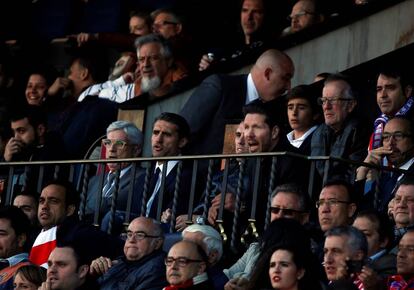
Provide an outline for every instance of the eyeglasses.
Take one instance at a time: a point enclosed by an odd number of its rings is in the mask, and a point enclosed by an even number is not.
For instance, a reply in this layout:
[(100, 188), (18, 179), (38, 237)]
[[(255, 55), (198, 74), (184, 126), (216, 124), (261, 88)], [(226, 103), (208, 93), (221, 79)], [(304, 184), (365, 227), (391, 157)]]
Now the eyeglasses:
[(144, 232), (140, 231), (137, 232), (127, 231), (126, 236), (127, 240), (131, 240), (133, 239), (138, 240), (142, 240), (146, 238), (159, 238), (159, 236), (149, 235)]
[(315, 15), (315, 13), (311, 12), (304, 11), (300, 12), (296, 14), (287, 16), (287, 20), (290, 21), (294, 20), (292, 19), (297, 19), (308, 14), (309, 15)]
[(104, 139), (103, 138), (102, 143), (106, 148), (110, 148), (112, 146), (117, 150), (122, 150), (128, 145), (126, 141), (120, 140), (108, 139)]
[(340, 101), (350, 101), (354, 99), (348, 98), (337, 97), (331, 98), (321, 97), (317, 99), (317, 103), (320, 105), (324, 105), (328, 103), (330, 105), (335, 105), (339, 104)]
[(304, 211), (292, 209), (288, 209), (279, 207), (270, 207), (270, 209), (271, 213), (275, 214), (279, 214), (280, 213), (284, 216), (292, 216), (296, 213), (301, 214), (299, 213), (304, 213)]
[(347, 204), (351, 203), (347, 201), (343, 201), (335, 199), (330, 199), (326, 200), (323, 199), (316, 201), (316, 208), (319, 208), (325, 205), (329, 207), (335, 207), (339, 205), (340, 204)]
[(161, 26), (172, 25), (177, 25), (180, 23), (169, 21), (165, 21), (167, 20), (156, 23), (153, 23), (153, 28), (160, 28)]
[(395, 141), (400, 141), (407, 137), (410, 137), (411, 135), (412, 134), (408, 134), (398, 131), (396, 132), (391, 133), (387, 132), (384, 132), (382, 135), (382, 141), (385, 142), (383, 141), (387, 142), (391, 140), (391, 138), (394, 138)]
[(179, 267), (186, 267), (189, 263), (202, 262), (203, 262), (202, 260), (188, 259), (190, 258), (182, 257), (176, 257), (178, 258), (170, 257), (166, 257), (165, 260), (165, 265), (168, 266), (172, 266), (172, 265), (175, 261)]
[(156, 55), (142, 56), (138, 57), (138, 63), (145, 63), (147, 59), (150, 62), (154, 62), (159, 60), (161, 59), (161, 55), (159, 54), (154, 54)]

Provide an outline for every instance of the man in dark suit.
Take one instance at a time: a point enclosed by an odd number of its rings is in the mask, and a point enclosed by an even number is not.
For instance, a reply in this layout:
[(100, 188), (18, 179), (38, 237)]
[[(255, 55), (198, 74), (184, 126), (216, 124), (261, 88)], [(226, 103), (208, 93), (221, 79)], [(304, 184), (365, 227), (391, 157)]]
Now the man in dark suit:
[[(151, 174), (147, 196), (145, 200), (145, 216), (160, 219), (161, 215), (161, 211), (167, 211), (170, 217), (162, 220), (169, 221), (173, 207), (173, 203), (177, 172), (180, 161), (174, 160), (167, 161), (159, 161), (152, 165), (150, 169)], [(182, 151), (187, 144), (190, 130), (187, 121), (181, 116), (173, 113), (165, 112), (156, 118), (153, 127), (151, 140), (152, 152), (153, 157), (172, 157), (181, 155)], [(175, 214), (184, 214), (187, 210), (190, 192), (191, 176), (191, 165), (184, 161), (181, 172), (179, 193)], [(162, 204), (160, 204), (160, 198), (162, 198)]]
[(394, 197), (394, 193), (404, 175), (412, 175), (414, 168), (414, 140), (413, 133), (414, 125), (413, 121), (402, 116), (396, 116), (385, 124), (382, 134), (382, 139), (381, 146), (369, 151), (367, 156), (364, 162), (379, 166), (384, 164), (384, 161), (393, 168), (403, 169), (409, 171), (405, 173), (389, 172), (385, 171), (378, 173), (378, 171), (367, 167), (362, 166), (357, 169), (356, 180), (364, 185), (365, 193), (363, 201), (366, 207), (372, 207), (376, 204), (377, 208), (384, 213), (387, 209), (389, 201)]
[(353, 226), (360, 230), (367, 237), (368, 246), (369, 266), (380, 276), (385, 279), (389, 275), (396, 274), (396, 255), (389, 252), (394, 240), (394, 234), (392, 225), (389, 219), (385, 214), (381, 214), (374, 210), (366, 210), (358, 213), (353, 224)]
[[(89, 182), (86, 205), (86, 214), (91, 214), (99, 210), (99, 213), (104, 214), (110, 210), (112, 199), (115, 194), (116, 186), (116, 171), (120, 169), (119, 178), (117, 198), (117, 209), (126, 210), (130, 187), (134, 187), (133, 193), (137, 193), (137, 184), (133, 184), (134, 178), (137, 178), (145, 172), (142, 168), (138, 166), (134, 177), (131, 163), (108, 163), (109, 172), (105, 173), (103, 185), (100, 185), (100, 175), (93, 176)], [(132, 123), (124, 121), (114, 121), (107, 129), (107, 138), (102, 140), (102, 144), (106, 149), (106, 159), (112, 159), (129, 158), (138, 157), (141, 152), (143, 140), (142, 132)], [(139, 194), (132, 194), (132, 212), (138, 212), (139, 208), (137, 206), (141, 197)], [(100, 203), (96, 200), (100, 198)]]
[(237, 75), (233, 76), (223, 75), (213, 75), (204, 80), (191, 96), (183, 108), (180, 113), (187, 121), (190, 126), (193, 139), (191, 144), (189, 144), (189, 153), (196, 154), (217, 154), (222, 152), (225, 125), (228, 120), (243, 119), (242, 107), (246, 104), (253, 102), (259, 102), (268, 103), (268, 105), (280, 110), (280, 116), (285, 115), (284, 107), (284, 103), (278, 99), (286, 90), (290, 88), (291, 82), (294, 72), (294, 66), (292, 60), (284, 53), (274, 49), (271, 49), (264, 52), (258, 59), (248, 75)]

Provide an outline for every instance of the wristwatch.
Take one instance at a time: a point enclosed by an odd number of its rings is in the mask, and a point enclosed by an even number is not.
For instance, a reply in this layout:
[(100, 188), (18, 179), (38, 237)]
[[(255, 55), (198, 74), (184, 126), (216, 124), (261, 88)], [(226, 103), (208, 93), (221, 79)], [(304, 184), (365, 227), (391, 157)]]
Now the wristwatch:
[(205, 221), (203, 217), (201, 216), (197, 216), (196, 221), (196, 223), (200, 225), (204, 225), (205, 223)]

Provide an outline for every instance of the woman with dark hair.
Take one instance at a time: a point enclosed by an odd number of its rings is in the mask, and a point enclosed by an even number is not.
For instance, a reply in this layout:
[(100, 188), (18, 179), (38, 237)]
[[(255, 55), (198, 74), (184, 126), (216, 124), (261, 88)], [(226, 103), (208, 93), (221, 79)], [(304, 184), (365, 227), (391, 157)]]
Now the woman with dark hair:
[(276, 289), (283, 290), (322, 289), (321, 285), (313, 274), (312, 266), (313, 262), (312, 258), (312, 254), (309, 248), (300, 246), (300, 243), (283, 243), (274, 245), (265, 251), (258, 260), (256, 269), (253, 273), (248, 286), (247, 289)]
[(21, 267), (15, 272), (14, 277), (14, 281), (13, 286), (15, 290), (25, 289), (26, 290), (34, 290), (38, 289), (45, 280), (46, 282), (46, 269), (43, 268), (36, 265), (26, 265)]
[[(266, 279), (263, 277), (268, 276), (267, 271), (268, 265), (262, 267), (259, 273), (258, 261), (266, 254), (268, 249), (272, 248), (276, 245), (288, 245), (295, 248), (304, 249), (308, 262), (313, 265), (312, 270), (312, 276), (317, 280), (322, 270), (316, 259), (311, 252), (311, 242), (307, 230), (297, 221), (293, 219), (283, 218), (274, 220), (270, 223), (267, 229), (264, 233), (259, 243), (252, 243), (246, 252), (233, 266), (228, 269), (225, 269), (224, 272), (229, 279), (229, 281), (226, 285), (230, 290), (233, 285), (243, 286), (247, 283), (251, 282), (251, 288), (247, 289), (260, 289), (260, 287), (254, 288)], [(266, 263), (269, 262), (271, 254), (266, 261)], [(259, 274), (264, 276), (257, 277)], [(266, 281), (270, 281), (267, 277)], [(262, 271), (266, 268), (265, 272)]]

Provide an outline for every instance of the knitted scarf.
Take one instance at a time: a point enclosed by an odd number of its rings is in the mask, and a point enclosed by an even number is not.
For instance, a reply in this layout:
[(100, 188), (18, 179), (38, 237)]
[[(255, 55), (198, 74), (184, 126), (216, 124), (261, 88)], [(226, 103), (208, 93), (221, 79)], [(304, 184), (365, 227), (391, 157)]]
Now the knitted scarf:
[[(389, 120), (389, 117), (384, 114), (382, 114), (375, 120), (374, 125), (374, 131), (370, 148), (369, 147), (370, 150), (378, 148), (381, 146), (382, 137), (382, 133), (384, 129), (385, 125)], [(412, 107), (414, 103), (414, 99), (413, 97), (409, 97), (406, 102), (395, 115), (396, 116), (406, 116)]]

